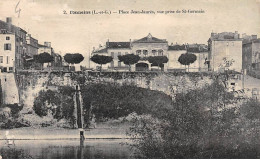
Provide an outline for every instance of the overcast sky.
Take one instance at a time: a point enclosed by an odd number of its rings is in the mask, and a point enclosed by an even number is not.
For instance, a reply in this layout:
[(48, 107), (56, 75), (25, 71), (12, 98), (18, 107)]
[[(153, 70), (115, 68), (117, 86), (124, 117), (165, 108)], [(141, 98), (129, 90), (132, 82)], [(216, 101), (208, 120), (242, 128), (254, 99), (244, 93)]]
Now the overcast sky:
[[(51, 42), (55, 52), (61, 52), (63, 54), (67, 52), (78, 52), (87, 57), (93, 46), (98, 47), (99, 44), (104, 45), (107, 40), (114, 41), (129, 41), (129, 39), (138, 39), (146, 36), (150, 33), (157, 38), (167, 39), (169, 43), (202, 43), (206, 44), (211, 32), (232, 32), (237, 31), (241, 34), (243, 33), (260, 35), (260, 0), (166, 0), (69, 0), (0, 0), (0, 19), (5, 21), (6, 17), (13, 17), (13, 24), (21, 27), (38, 39), (40, 44), (46, 41)], [(109, 11), (128, 10), (166, 11), (170, 10), (174, 11), (183, 9), (188, 10), (205, 10), (204, 14), (178, 14), (124, 15), (115, 14), (109, 15), (77, 15), (63, 14), (64, 10), (68, 11), (111, 10)], [(18, 3), (17, 10), (21, 8), (20, 17), (15, 12), (15, 8)]]

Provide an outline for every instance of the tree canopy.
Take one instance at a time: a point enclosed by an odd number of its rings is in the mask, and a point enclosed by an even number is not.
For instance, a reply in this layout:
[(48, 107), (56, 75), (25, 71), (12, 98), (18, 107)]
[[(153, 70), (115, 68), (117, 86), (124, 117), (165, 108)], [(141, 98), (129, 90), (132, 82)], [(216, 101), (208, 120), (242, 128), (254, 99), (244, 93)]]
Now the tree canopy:
[(160, 67), (163, 67), (163, 64), (168, 62), (168, 58), (165, 56), (152, 56), (148, 57), (148, 60), (152, 65)]
[(183, 65), (188, 65), (188, 66), (193, 63), (197, 60), (197, 56), (195, 54), (189, 53), (184, 53), (186, 54), (181, 54), (181, 55), (178, 59), (179, 62)]
[(90, 59), (92, 59), (90, 60), (96, 63), (101, 65), (101, 69), (102, 69), (102, 65), (105, 64), (106, 64), (112, 61), (114, 59), (110, 56), (106, 56), (102, 55), (95, 54), (97, 55), (93, 55)]
[(53, 55), (52, 57), (49, 53), (45, 52), (38, 55), (35, 55), (34, 58), (36, 62), (43, 64), (44, 63), (48, 63), (53, 61), (54, 60)]
[(82, 54), (76, 53), (72, 54), (68, 53), (64, 56), (64, 59), (67, 63), (72, 64), (78, 64), (84, 60), (84, 56), (83, 58)]
[(129, 65), (129, 72), (131, 69), (131, 65), (138, 63), (138, 62), (140, 59), (141, 58), (137, 55), (131, 54), (125, 54), (127, 55), (122, 55), (118, 56), (119, 61), (125, 63), (123, 64)]

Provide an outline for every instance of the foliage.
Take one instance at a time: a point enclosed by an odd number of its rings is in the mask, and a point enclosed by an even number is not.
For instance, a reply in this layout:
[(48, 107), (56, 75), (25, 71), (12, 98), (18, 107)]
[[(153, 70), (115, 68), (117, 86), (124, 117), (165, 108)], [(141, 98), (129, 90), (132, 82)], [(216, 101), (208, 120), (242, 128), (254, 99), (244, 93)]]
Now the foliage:
[(157, 108), (162, 112), (154, 111), (150, 111), (151, 116), (142, 116), (134, 122), (134, 124), (129, 133), (133, 137), (140, 137), (134, 139), (133, 147), (138, 149), (139, 152), (146, 158), (258, 158), (260, 142), (259, 139), (260, 128), (259, 113), (259, 101), (254, 100), (250, 100), (240, 107), (235, 106), (227, 108), (227, 105), (232, 105), (236, 102), (232, 93), (227, 92), (223, 85), (218, 81), (216, 80), (213, 84), (201, 89), (192, 90), (185, 94), (184, 93), (176, 94), (176, 98), (172, 105), (168, 105), (167, 111), (164, 107)]
[(148, 57), (148, 60), (151, 64), (159, 67), (163, 67), (163, 64), (168, 62), (168, 58), (165, 56), (152, 56)]
[(67, 63), (72, 64), (78, 64), (84, 60), (84, 58), (82, 54), (76, 53), (72, 54), (68, 53), (66, 55), (65, 53), (64, 59)]
[(73, 88), (69, 87), (60, 87), (58, 91), (46, 90), (48, 91), (40, 91), (38, 96), (34, 101), (33, 110), (34, 108), (35, 113), (41, 117), (49, 115), (52, 115), (54, 118), (59, 120), (64, 118), (68, 120), (73, 126), (74, 122), (73, 111), (74, 111), (73, 92), (74, 92)]
[(90, 60), (96, 63), (101, 65), (101, 71), (102, 69), (102, 65), (105, 64), (106, 64), (112, 61), (114, 59), (110, 56), (106, 56), (102, 55), (95, 54), (97, 55), (93, 55), (90, 59), (92, 59)]
[(132, 54), (125, 54), (127, 55), (122, 55), (118, 56), (119, 61), (125, 63), (123, 64), (129, 65), (129, 72), (130, 70), (131, 72), (131, 66), (130, 65), (132, 65), (138, 63), (139, 59), (140, 61), (140, 56)]
[(48, 53), (45, 52), (38, 55), (35, 55), (34, 58), (36, 62), (43, 64), (43, 63), (47, 63), (52, 62), (54, 58), (52, 57), (54, 56), (52, 56)]
[(189, 65), (193, 63), (197, 60), (197, 56), (195, 54), (189, 53), (188, 52), (184, 54), (180, 54), (182, 55), (178, 58), (178, 62), (182, 63), (181, 64), (186, 66), (187, 64), (189, 69)]
[(156, 107), (165, 107), (170, 104), (171, 104), (171, 100), (170, 96), (168, 96), (161, 92), (152, 91), (147, 89), (141, 88), (131, 85), (126, 85), (120, 86), (116, 84), (104, 84), (106, 83), (100, 84), (92, 84), (82, 87), (82, 95), (84, 103), (84, 107), (85, 111), (92, 107), (92, 111), (95, 115), (98, 120), (110, 118), (116, 119), (120, 117), (124, 117), (133, 112), (140, 114), (148, 113), (151, 111), (159, 111)]

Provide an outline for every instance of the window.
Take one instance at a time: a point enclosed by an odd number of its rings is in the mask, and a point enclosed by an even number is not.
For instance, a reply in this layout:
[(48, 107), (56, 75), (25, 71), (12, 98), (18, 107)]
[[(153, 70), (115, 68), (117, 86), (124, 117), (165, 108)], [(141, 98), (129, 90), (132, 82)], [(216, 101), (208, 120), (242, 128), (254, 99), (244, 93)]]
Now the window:
[(114, 65), (114, 61), (111, 62), (111, 66), (113, 69)]
[(8, 36), (7, 35), (6, 40), (10, 40), (10, 37)]
[(138, 55), (142, 54), (141, 53), (141, 50), (137, 50), (136, 53)]
[(163, 55), (163, 50), (158, 50), (158, 55), (161, 56)]
[(11, 50), (11, 44), (9, 43), (5, 44), (4, 45), (4, 50)]
[(157, 52), (156, 50), (152, 50), (152, 54), (155, 56)]
[(114, 52), (111, 52), (111, 57), (114, 58)]
[(9, 67), (9, 71), (13, 71), (13, 67)]
[(148, 51), (147, 50), (143, 50), (143, 53), (145, 56), (148, 55)]
[(0, 63), (3, 63), (3, 56), (0, 56)]
[(9, 64), (9, 57), (7, 55), (6, 59), (6, 63)]
[(118, 67), (121, 67), (121, 63), (122, 62), (118, 61)]

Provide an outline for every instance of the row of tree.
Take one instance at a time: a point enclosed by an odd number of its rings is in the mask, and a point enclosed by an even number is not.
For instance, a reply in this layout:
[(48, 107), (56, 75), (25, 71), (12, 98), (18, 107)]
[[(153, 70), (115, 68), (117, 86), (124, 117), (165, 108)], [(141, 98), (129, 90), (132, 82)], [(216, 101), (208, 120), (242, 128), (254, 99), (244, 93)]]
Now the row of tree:
[[(129, 71), (131, 71), (131, 65), (136, 64), (141, 59), (140, 56), (132, 54), (125, 54), (127, 55), (122, 55), (118, 56), (118, 60), (129, 66)], [(170, 60), (165, 56), (151, 56), (146, 58), (147, 61), (153, 66), (158, 66), (158, 68), (162, 68), (164, 63), (166, 63)], [(186, 54), (181, 54), (181, 55), (178, 59), (178, 60), (181, 64), (186, 66), (187, 65), (189, 70), (189, 65), (195, 62), (197, 59), (196, 55), (195, 55), (191, 53), (184, 53)], [(71, 54), (72, 53), (69, 53), (65, 54), (64, 59), (68, 64), (78, 64), (84, 60), (84, 58), (81, 54), (77, 53)], [(90, 59), (94, 62), (101, 65), (101, 71), (102, 69), (102, 65), (109, 63), (113, 61), (113, 58), (110, 56), (101, 55), (95, 54), (97, 55), (93, 55)], [(47, 63), (54, 61), (54, 57), (52, 56), (48, 53), (45, 52), (38, 55), (35, 55), (34, 58), (35, 62), (42, 64)]]
[[(131, 65), (138, 63), (139, 60), (141, 59), (140, 56), (132, 54), (127, 54), (125, 55), (119, 55), (118, 58), (119, 61), (124, 63), (124, 64), (129, 66), (129, 71), (131, 71)], [(151, 56), (146, 58), (146, 60), (153, 66), (158, 66), (158, 68), (162, 68), (164, 63), (166, 63), (169, 61), (167, 57), (165, 56)], [(196, 55), (195, 55), (191, 53), (184, 53), (186, 54), (181, 54), (181, 55), (178, 60), (182, 65), (188, 65), (188, 69), (189, 69), (189, 65), (195, 62), (197, 58)], [(113, 61), (113, 58), (110, 56), (100, 55), (96, 54), (91, 57), (91, 61), (101, 65), (101, 69), (102, 69), (102, 65), (109, 63)]]
[[(64, 60), (69, 64), (78, 64), (84, 60), (84, 58), (82, 54), (77, 53), (71, 54), (72, 53), (67, 53), (66, 55), (65, 53)], [(43, 66), (44, 63), (49, 63), (54, 61), (54, 57), (50, 54), (46, 52), (42, 53), (38, 55), (36, 55), (34, 56), (34, 60), (36, 63), (40, 63)]]

